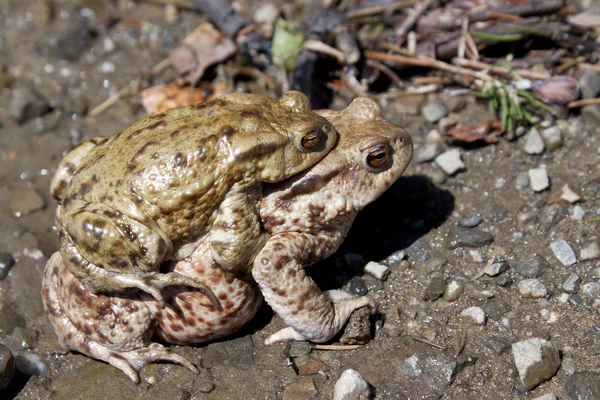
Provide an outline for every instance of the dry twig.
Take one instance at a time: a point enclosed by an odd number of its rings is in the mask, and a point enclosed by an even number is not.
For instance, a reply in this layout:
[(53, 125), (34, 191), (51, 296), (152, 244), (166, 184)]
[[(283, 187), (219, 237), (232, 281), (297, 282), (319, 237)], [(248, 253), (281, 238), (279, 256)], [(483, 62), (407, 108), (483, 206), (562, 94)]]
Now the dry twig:
[(405, 36), (407, 32), (411, 29), (416, 22), (419, 17), (430, 7), (434, 0), (423, 0), (415, 5), (414, 9), (406, 19), (402, 23), (395, 33), (396, 37), (401, 39)]
[(394, 10), (405, 7), (409, 7), (415, 4), (417, 0), (402, 0), (393, 3), (363, 8), (354, 11), (350, 11), (346, 13), (346, 18), (355, 18), (368, 16)]
[(585, 99), (574, 101), (570, 103), (568, 103), (567, 107), (571, 109), (572, 108), (577, 108), (582, 107), (588, 105), (600, 104), (600, 98), (592, 98), (590, 99)]
[(344, 55), (341, 51), (334, 48), (320, 41), (316, 40), (306, 40), (303, 45), (303, 48), (317, 52), (329, 55), (336, 59), (340, 64), (344, 64), (346, 60)]
[(136, 80), (113, 95), (97, 106), (89, 112), (86, 118), (91, 118), (95, 117), (99, 115), (115, 104), (120, 100), (126, 97), (134, 95), (139, 93), (140, 85), (140, 80)]
[(410, 336), (410, 338), (414, 340), (431, 346), (445, 351), (447, 347), (443, 346), (442, 346), (432, 342), (425, 339), (413, 336)]
[[(493, 66), (489, 64), (479, 61), (473, 60), (459, 59), (455, 59), (454, 62), (460, 66), (474, 69), (479, 70), (483, 70), (491, 72), (500, 75), (511, 76), (511, 72), (505, 67)], [(550, 74), (541, 72), (536, 72), (523, 69), (514, 70), (522, 77), (527, 79), (536, 80), (542, 80), (550, 78)]]
[(361, 345), (331, 345), (315, 344), (311, 347), (316, 350), (321, 350), (342, 351), (346, 351), (359, 349), (365, 346)]

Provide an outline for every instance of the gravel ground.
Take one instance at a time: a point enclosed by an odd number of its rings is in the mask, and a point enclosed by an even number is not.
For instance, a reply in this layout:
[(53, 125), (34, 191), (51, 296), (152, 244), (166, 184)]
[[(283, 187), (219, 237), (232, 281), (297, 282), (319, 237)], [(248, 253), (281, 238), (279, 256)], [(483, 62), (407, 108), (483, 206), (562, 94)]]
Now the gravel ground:
[[(41, 1), (6, 1), (0, 3), (0, 90), (0, 385), (0, 397), (75, 399), (135, 398), (212, 399), (331, 399), (357, 399), (366, 393), (377, 399), (569, 399), (600, 399), (600, 220), (600, 153), (600, 106), (590, 106), (563, 120), (540, 121), (535, 132), (492, 145), (461, 147), (449, 144), (437, 131), (457, 121), (481, 122), (488, 119), (486, 108), (470, 99), (439, 94), (392, 101), (383, 104), (388, 119), (409, 129), (416, 145), (415, 160), (398, 183), (359, 216), (346, 242), (334, 257), (309, 269), (323, 289), (343, 288), (357, 295), (366, 291), (380, 304), (376, 317), (355, 315), (340, 342), (361, 342), (360, 334), (370, 330), (374, 337), (366, 346), (350, 351), (319, 351), (306, 344), (264, 346), (264, 339), (284, 326), (266, 305), (243, 331), (222, 341), (200, 346), (175, 346), (171, 348), (203, 366), (200, 376), (174, 365), (152, 365), (143, 369), (141, 385), (133, 385), (123, 373), (108, 365), (61, 349), (45, 317), (39, 295), (44, 262), (58, 247), (53, 222), (54, 204), (48, 193), (49, 178), (62, 154), (80, 141), (94, 136), (114, 134), (145, 115), (136, 98), (120, 102), (95, 119), (83, 120), (82, 115), (158, 63), (199, 21), (195, 15), (182, 12), (176, 24), (165, 23), (164, 8), (146, 4), (131, 7), (130, 16), (152, 24), (119, 24), (106, 29), (109, 14), (105, 1), (56, 0), (51, 23)], [(175, 77), (168, 69), (159, 78), (166, 83)], [(343, 107), (348, 101), (339, 95), (332, 106)], [(599, 72), (585, 78), (600, 83)]]

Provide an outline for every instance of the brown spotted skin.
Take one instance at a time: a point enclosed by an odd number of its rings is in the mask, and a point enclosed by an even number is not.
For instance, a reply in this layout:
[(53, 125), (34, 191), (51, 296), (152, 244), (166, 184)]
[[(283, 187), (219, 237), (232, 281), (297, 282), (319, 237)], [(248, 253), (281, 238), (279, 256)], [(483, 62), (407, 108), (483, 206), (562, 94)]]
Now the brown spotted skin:
[[(94, 293), (124, 292), (129, 288), (137, 288), (150, 294), (163, 304), (161, 289), (168, 286), (185, 284), (203, 289), (200, 285), (174, 274), (158, 275), (158, 268), (164, 260), (186, 258), (205, 237), (210, 241), (212, 257), (226, 270), (237, 276), (250, 278), (251, 263), (268, 238), (260, 227), (258, 205), (262, 192), (262, 183), (279, 182), (314, 165), (328, 153), (337, 140), (337, 133), (326, 119), (310, 111), (307, 96), (293, 90), (277, 100), (261, 95), (231, 94), (203, 104), (179, 108), (138, 121), (117, 135), (103, 139), (96, 138), (77, 147), (62, 160), (51, 184), (51, 192), (61, 205), (60, 225), (61, 253), (68, 269)], [(318, 135), (308, 148), (304, 139), (311, 133)]]
[[(264, 297), (274, 310), (290, 326), (269, 337), (266, 343), (275, 343), (295, 340), (326, 341), (338, 333), (353, 310), (365, 306), (375, 307), (368, 297), (353, 298), (331, 302), (305, 273), (303, 267), (324, 259), (336, 251), (345, 237), (357, 213), (391, 186), (405, 170), (412, 157), (412, 140), (406, 131), (383, 120), (379, 106), (371, 100), (358, 98), (343, 112), (319, 111), (331, 121), (340, 133), (340, 140), (336, 148), (318, 164), (300, 176), (268, 189), (260, 205), (260, 213), (264, 228), (271, 236), (255, 260), (252, 272), (255, 282), (236, 279), (223, 272), (213, 261), (207, 240), (202, 241), (192, 256), (175, 264), (164, 263), (162, 269), (181, 273), (207, 285), (217, 296), (224, 307), (223, 311), (215, 310), (205, 296), (193, 288), (165, 288), (167, 306), (163, 309), (149, 296), (140, 294), (156, 323), (153, 336), (163, 341), (182, 344), (200, 342), (226, 335), (238, 329), (254, 315)], [(83, 339), (74, 342), (73, 337), (88, 337), (64, 315), (60, 304), (70, 304), (69, 298), (58, 300), (52, 293), (58, 291), (77, 298), (85, 295), (59, 288), (70, 284), (64, 278), (69, 272), (63, 267), (54, 276), (50, 271), (55, 271), (61, 260), (56, 255), (48, 262), (44, 279), (43, 297), (47, 312), (59, 337), (70, 348), (106, 361), (106, 356), (101, 352), (91, 353), (81, 345)], [(371, 150), (385, 145), (391, 156), (383, 168), (370, 168), (365, 161)], [(86, 310), (85, 300), (78, 313), (93, 312), (97, 310)], [(133, 337), (145, 337), (144, 332), (128, 333)], [(137, 312), (147, 317), (141, 306)], [(88, 344), (101, 345), (88, 339)], [(121, 338), (122, 343), (128, 342), (129, 338)], [(94, 335), (96, 341), (101, 335)]]

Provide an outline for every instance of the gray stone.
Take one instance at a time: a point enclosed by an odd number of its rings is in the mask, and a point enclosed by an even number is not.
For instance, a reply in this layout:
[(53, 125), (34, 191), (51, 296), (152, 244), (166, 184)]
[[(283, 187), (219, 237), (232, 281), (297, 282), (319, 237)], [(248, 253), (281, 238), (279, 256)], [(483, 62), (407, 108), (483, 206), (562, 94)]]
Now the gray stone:
[(596, 298), (600, 297), (600, 283), (596, 282), (590, 282), (585, 284), (581, 285), (581, 294), (588, 297), (595, 298)]
[(579, 80), (582, 97), (585, 99), (590, 99), (598, 97), (600, 93), (600, 72), (590, 69), (585, 69)]
[(86, 19), (75, 15), (74, 17), (67, 20), (60, 25), (58, 32), (52, 32), (45, 35), (41, 35), (37, 46), (40, 53), (44, 56), (51, 56), (57, 59), (62, 60), (75, 61), (79, 59), (81, 55), (91, 47), (92, 35)]
[(561, 220), (566, 216), (566, 209), (562, 205), (554, 203), (550, 205), (544, 206), (541, 211), (539, 217), (539, 231), (542, 233), (546, 233), (553, 227)]
[(533, 127), (528, 134), (525, 139), (525, 143), (522, 149), (528, 154), (534, 155), (543, 154), (545, 147), (544, 142), (537, 128)]
[(488, 232), (473, 228), (464, 228), (456, 225), (451, 231), (447, 239), (447, 245), (448, 249), (455, 249), (461, 247), (482, 247), (490, 244), (493, 242), (494, 238), (492, 234)]
[(575, 205), (570, 208), (570, 218), (575, 221), (582, 221), (586, 213), (585, 209), (580, 205)]
[(0, 252), (0, 280), (4, 279), (8, 274), (15, 261), (10, 253), (2, 252)]
[(367, 286), (365, 282), (362, 278), (358, 277), (354, 276), (356, 277), (351, 278), (348, 284), (348, 291), (352, 294), (356, 296), (363, 296), (367, 294), (368, 290)]
[(314, 379), (308, 376), (304, 376), (297, 381), (290, 384), (284, 389), (282, 397), (283, 400), (299, 400), (312, 399), (317, 398), (319, 393), (314, 383)]
[(11, 100), (8, 109), (8, 115), (19, 124), (21, 124), (29, 120), (43, 115), (50, 111), (50, 106), (47, 100), (39, 93), (28, 86), (16, 87), (12, 92)]
[(600, 258), (600, 240), (596, 240), (592, 242), (591, 242), (581, 249), (580, 254), (580, 259), (583, 261), (587, 261), (594, 260)]
[(518, 289), (521, 295), (527, 298), (544, 298), (547, 294), (547, 289), (540, 280), (536, 279), (527, 279), (518, 283)]
[(370, 323), (371, 310), (367, 307), (361, 307), (351, 314), (343, 334), (340, 338), (340, 343), (347, 345), (362, 345), (368, 343), (371, 339), (371, 321)]
[(508, 303), (503, 300), (499, 299), (489, 299), (482, 304), (481, 307), (487, 316), (491, 319), (495, 321), (500, 321), (510, 310)]
[(438, 123), (438, 127), (441, 132), (447, 132), (452, 128), (458, 123), (458, 118), (454, 115), (449, 115), (449, 116), (441, 118)]
[(515, 364), (518, 371), (521, 382), (527, 390), (531, 390), (539, 384), (553, 377), (558, 369), (561, 363), (559, 351), (553, 346), (551, 342), (538, 338), (533, 338), (512, 344), (512, 351)]
[(19, 314), (9, 305), (8, 305), (3, 297), (0, 297), (0, 334), (7, 335), (12, 333), (16, 327), (25, 327), (25, 319)]
[(476, 227), (481, 224), (482, 220), (483, 221), (482, 217), (478, 214), (471, 217), (467, 218), (466, 218), (458, 222), (458, 225), (462, 227), (468, 228), (472, 228)]
[(563, 266), (568, 267), (574, 265), (577, 261), (575, 252), (571, 246), (565, 240), (559, 239), (554, 241), (550, 243), (550, 247), (553, 252), (555, 256)]
[(25, 188), (27, 189), (18, 189), (14, 190), (9, 201), (10, 212), (15, 216), (18, 217), (30, 214), (43, 208), (46, 205), (40, 195), (33, 189)]
[(483, 349), (484, 353), (488, 354), (492, 354), (497, 356), (506, 353), (511, 346), (511, 343), (505, 338), (498, 336), (490, 336), (484, 343)]
[(573, 374), (568, 381), (565, 387), (566, 393), (574, 400), (596, 400), (600, 399), (600, 374), (590, 371), (580, 371)]
[(530, 188), (535, 192), (540, 192), (546, 190), (550, 185), (549, 179), (545, 168), (535, 168), (529, 170)]
[(6, 388), (9, 384), (14, 374), (15, 369), (15, 365), (13, 356), (10, 350), (6, 347), (0, 344), (0, 390)]
[(440, 298), (444, 294), (446, 287), (446, 283), (444, 279), (440, 277), (432, 277), (430, 282), (426, 289), (423, 297), (425, 301), (434, 301)]
[(549, 265), (545, 258), (538, 255), (535, 255), (519, 262), (513, 267), (519, 274), (528, 278), (536, 278), (540, 276)]
[(569, 376), (575, 373), (576, 370), (575, 365), (573, 358), (568, 357), (564, 357), (561, 363), (561, 371), (565, 373), (565, 374)]
[(562, 285), (563, 289), (568, 293), (573, 294), (577, 293), (579, 291), (580, 283), (581, 281), (579, 276), (575, 273), (571, 273), (567, 278)]
[(504, 260), (499, 260), (494, 262), (485, 268), (485, 272), (488, 276), (492, 276), (494, 277), (508, 270), (509, 266), (507, 262)]
[(435, 162), (447, 175), (451, 176), (465, 169), (465, 165), (461, 158), (461, 154), (460, 150), (455, 148), (447, 151), (439, 155), (435, 158)]
[(292, 342), (288, 353), (290, 357), (298, 357), (307, 355), (311, 353), (312, 349), (312, 347), (310, 343), (304, 341), (302, 342)]
[(250, 335), (223, 342), (216, 342), (209, 344), (206, 348), (203, 359), (203, 367), (210, 368), (218, 366), (227, 365), (246, 370), (255, 368), (254, 346)]
[(548, 393), (541, 396), (537, 397), (531, 400), (557, 400), (557, 396), (552, 393)]
[(434, 160), (437, 156), (441, 154), (443, 150), (443, 146), (439, 143), (436, 142), (432, 143), (428, 142), (423, 144), (417, 145), (415, 147), (413, 157), (413, 162), (418, 164), (428, 162)]
[(459, 314), (459, 318), (473, 325), (484, 325), (486, 321), (486, 316), (484, 311), (481, 307), (473, 306), (465, 309)]
[(515, 181), (515, 187), (518, 189), (524, 189), (528, 187), (529, 187), (529, 174), (527, 171), (523, 171), (518, 174)]
[(16, 370), (23, 374), (27, 376), (40, 375), (45, 375), (48, 371), (48, 367), (43, 358), (43, 357), (38, 354), (32, 353), (27, 353), (15, 357), (15, 362)]
[(545, 145), (546, 149), (552, 151), (557, 149), (562, 146), (562, 140), (561, 131), (560, 127), (556, 126), (552, 126), (541, 131), (541, 136)]
[(434, 101), (430, 101), (425, 104), (422, 109), (422, 114), (426, 120), (433, 123), (437, 122), (448, 114), (447, 110), (441, 102)]
[(441, 101), (442, 101), (447, 109), (451, 112), (457, 112), (463, 110), (466, 105), (466, 96), (458, 96), (451, 93), (447, 91), (443, 91), (439, 96)]
[[(404, 392), (397, 393), (400, 398), (439, 398), (441, 393), (454, 379), (457, 366), (456, 360), (452, 357), (444, 354), (427, 354), (415, 353), (410, 357), (405, 359), (400, 368), (398, 379), (400, 388), (403, 388)], [(417, 381), (419, 385), (413, 384)], [(438, 397), (434, 397), (437, 392)]]
[(336, 383), (334, 389), (333, 400), (368, 400), (370, 397), (370, 388), (368, 382), (361, 377), (357, 372), (351, 369), (347, 369), (342, 374)]

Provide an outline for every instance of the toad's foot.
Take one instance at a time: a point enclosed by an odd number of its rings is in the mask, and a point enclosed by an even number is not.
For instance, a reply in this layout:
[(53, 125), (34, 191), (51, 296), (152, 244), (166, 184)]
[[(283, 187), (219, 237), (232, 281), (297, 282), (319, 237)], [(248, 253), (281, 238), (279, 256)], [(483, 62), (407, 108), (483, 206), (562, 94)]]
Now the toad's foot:
[(333, 320), (333, 324), (329, 324), (324, 326), (318, 327), (314, 331), (310, 330), (306, 330), (300, 333), (291, 327), (285, 328), (268, 337), (265, 341), (266, 345), (297, 341), (302, 341), (323, 342), (328, 340), (341, 330), (352, 312), (362, 307), (366, 306), (370, 307), (373, 312), (377, 307), (373, 300), (368, 297), (364, 296), (357, 298), (352, 298), (340, 300), (333, 303), (335, 316)]
[[(90, 357), (104, 361), (123, 371), (134, 383), (139, 383), (139, 372), (145, 365), (158, 361), (170, 362), (189, 368), (193, 373), (198, 373), (197, 369), (190, 361), (179, 355), (168, 351), (165, 347), (156, 343), (149, 343), (149, 337), (152, 333), (152, 323), (149, 311), (125, 299), (112, 301), (108, 298), (99, 298), (98, 302), (94, 302), (94, 295), (85, 292), (85, 288), (70, 274), (62, 262), (61, 255), (57, 252), (49, 260), (44, 271), (41, 294), (45, 310), (61, 344), (65, 347), (82, 353)], [(106, 322), (113, 334), (107, 334), (103, 322)]]

